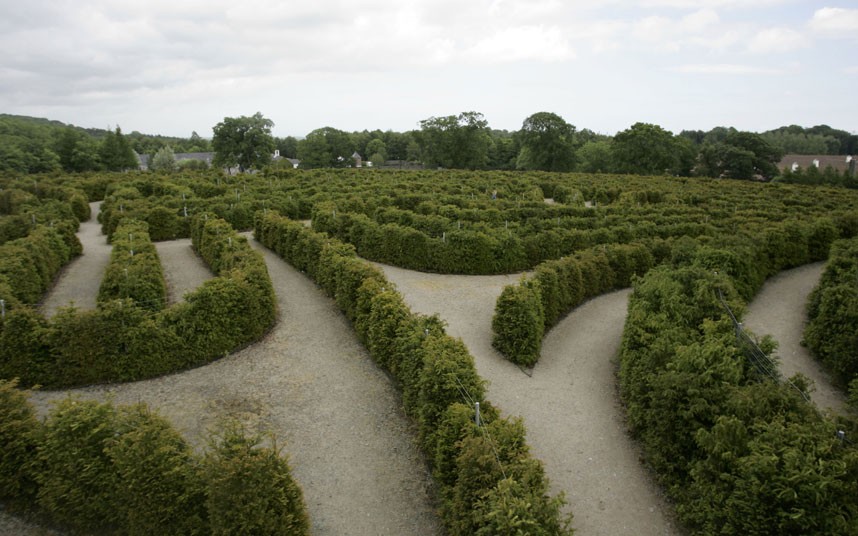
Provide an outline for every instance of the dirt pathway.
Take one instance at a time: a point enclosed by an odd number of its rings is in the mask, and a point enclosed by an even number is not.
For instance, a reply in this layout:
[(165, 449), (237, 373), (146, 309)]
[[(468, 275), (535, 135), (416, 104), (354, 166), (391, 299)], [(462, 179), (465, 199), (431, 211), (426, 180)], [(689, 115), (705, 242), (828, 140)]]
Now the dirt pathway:
[(554, 492), (565, 491), (571, 511), (576, 515), (573, 524), (580, 536), (641, 534), (650, 535), (678, 534), (662, 495), (640, 463), (638, 450), (627, 434), (615, 387), (616, 358), (625, 318), (629, 291), (615, 292), (590, 301), (577, 309), (552, 330), (545, 339), (541, 359), (530, 378), (491, 348), (491, 321), (496, 299), (503, 287), (516, 281), (519, 276), (468, 276), (425, 274), (382, 265), (388, 278), (395, 283), (414, 312), (437, 313), (449, 324), (448, 333), (463, 340), (475, 358), (479, 374), (490, 382), (487, 397), (507, 414), (521, 416), (527, 425), (529, 443), (536, 458), (543, 461)]
[(190, 238), (155, 243), (158, 254), (166, 279), (168, 295), (168, 304), (172, 304), (182, 300), (186, 293), (194, 290), (207, 280), (213, 277), (213, 275), (202, 259), (193, 250)]
[(97, 222), (97, 217), (100, 210), (101, 202), (94, 202), (90, 204), (92, 216), (88, 221), (82, 222), (77, 235), (83, 247), (83, 255), (74, 260), (64, 268), (54, 286), (49, 290), (40, 307), (43, 314), (48, 317), (53, 316), (59, 308), (72, 304), (81, 309), (95, 309), (97, 296), (101, 281), (110, 257), (111, 248), (101, 230), (101, 225)]
[(780, 359), (780, 369), (784, 378), (788, 378), (799, 371), (815, 382), (815, 390), (810, 396), (820, 409), (843, 413), (847, 407), (846, 398), (841, 391), (832, 386), (830, 377), (805, 347), (800, 345), (807, 319), (806, 306), (808, 295), (818, 283), (826, 263), (814, 263), (783, 272), (769, 279), (748, 307), (745, 317), (745, 326), (759, 336), (770, 334), (779, 344), (776, 354)]
[[(208, 428), (216, 426), (219, 418), (229, 415), (238, 417), (250, 427), (274, 431), (289, 458), (294, 474), (302, 487), (315, 535), (366, 535), (441, 534), (441, 528), (434, 510), (432, 483), (422, 456), (414, 443), (415, 432), (401, 408), (399, 394), (386, 375), (375, 366), (336, 306), (310, 280), (252, 241), (264, 254), (277, 293), (281, 319), (272, 332), (257, 344), (204, 367), (156, 379), (127, 384), (89, 387), (72, 391), (88, 398), (111, 398), (117, 403), (145, 402), (165, 416), (197, 446)], [(65, 392), (36, 392), (31, 398), (42, 415), (48, 410), (50, 402), (67, 396)]]

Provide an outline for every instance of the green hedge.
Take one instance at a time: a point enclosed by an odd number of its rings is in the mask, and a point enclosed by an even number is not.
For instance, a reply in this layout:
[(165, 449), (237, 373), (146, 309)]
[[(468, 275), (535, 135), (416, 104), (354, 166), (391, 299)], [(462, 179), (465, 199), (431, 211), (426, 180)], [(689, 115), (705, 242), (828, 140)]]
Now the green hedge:
[(99, 303), (97, 310), (79, 311), (73, 308), (62, 309), (48, 321), (31, 308), (23, 306), (7, 307), (6, 317), (0, 324), (0, 377), (10, 379), (18, 376), (24, 385), (38, 384), (54, 388), (95, 383), (140, 380), (207, 363), (262, 337), (276, 320), (276, 300), (264, 260), (226, 222), (203, 214), (194, 220), (194, 246), (218, 275), (187, 295), (186, 301), (157, 312), (138, 306), (130, 298)]
[(158, 311), (167, 306), (167, 287), (158, 253), (149, 236), (147, 223), (135, 220), (125, 220), (117, 228), (111, 238), (112, 249), (110, 259), (100, 286), (97, 301), (102, 302), (117, 299), (130, 299), (136, 305), (152, 311)]
[(835, 242), (832, 247), (829, 261), (818, 285), (810, 295), (808, 306), (809, 322), (805, 329), (804, 340), (807, 345), (837, 376), (838, 380), (845, 385), (858, 378), (858, 239), (854, 239)]
[(13, 510), (35, 513), (77, 533), (145, 535), (156, 534), (262, 534), (309, 535), (309, 525), (301, 490), (291, 476), (287, 461), (279, 456), (276, 447), (261, 447), (259, 436), (248, 435), (239, 425), (228, 421), (221, 436), (211, 436), (209, 452), (198, 455), (166, 420), (149, 410), (145, 405), (121, 406), (69, 398), (58, 403), (43, 423), (37, 420), (24, 392), (15, 389), (15, 382), (0, 381), (0, 433), (5, 447), (0, 455), (0, 496)]
[[(620, 388), (632, 430), (643, 446), (645, 456), (675, 504), (680, 518), (695, 534), (713, 535), (732, 534), (852, 534), (858, 532), (858, 451), (838, 439), (835, 432), (844, 428), (850, 436), (858, 431), (856, 424), (843, 420), (836, 422), (822, 416), (791, 387), (760, 374), (738, 342), (732, 321), (718, 299), (719, 291), (724, 293), (731, 308), (740, 317), (744, 303), (726, 271), (715, 272), (700, 259), (738, 259), (745, 252), (742, 244), (738, 252), (706, 246), (695, 251), (687, 245), (674, 256), (673, 263), (652, 269), (633, 286), (621, 349)], [(781, 239), (791, 234), (787, 229), (762, 237), (768, 248), (778, 247), (780, 254), (763, 248), (765, 258), (753, 257), (767, 274), (807, 258), (807, 243), (789, 244)], [(764, 342), (763, 351), (771, 351), (773, 345)]]
[(74, 233), (74, 229), (69, 222), (60, 222), (52, 227), (39, 225), (26, 236), (0, 245), (0, 283), (8, 284), (8, 294), (0, 295), (4, 299), (13, 298), (26, 304), (35, 304), (40, 301), (44, 292), (48, 289), (61, 268), (82, 251), (82, 247)]
[(655, 245), (633, 244), (616, 244), (595, 247), (562, 259), (541, 263), (530, 278), (523, 278), (518, 284), (505, 287), (497, 300), (492, 326), (494, 332), (493, 345), (497, 350), (513, 362), (522, 366), (533, 366), (539, 358), (543, 335), (570, 311), (586, 300), (612, 290), (629, 286), (634, 276), (646, 273), (656, 262), (650, 251)]
[[(415, 315), (405, 304), (402, 297), (380, 272), (355, 256), (354, 247), (314, 231), (272, 212), (257, 215), (255, 230), (257, 240), (312, 277), (336, 302), (353, 324), (357, 334), (375, 361), (392, 375), (400, 385), (405, 410), (418, 424), (420, 443), (439, 484), (442, 501), (442, 516), (451, 535), (496, 534), (570, 534), (569, 519), (559, 513), (564, 499), (548, 496), (548, 483), (541, 464), (530, 456), (526, 445), (524, 428), (520, 421), (503, 418), (484, 399), (484, 382), (477, 374), (472, 357), (462, 342), (447, 336), (438, 318)], [(475, 426), (473, 401), (481, 401), (484, 426)]]

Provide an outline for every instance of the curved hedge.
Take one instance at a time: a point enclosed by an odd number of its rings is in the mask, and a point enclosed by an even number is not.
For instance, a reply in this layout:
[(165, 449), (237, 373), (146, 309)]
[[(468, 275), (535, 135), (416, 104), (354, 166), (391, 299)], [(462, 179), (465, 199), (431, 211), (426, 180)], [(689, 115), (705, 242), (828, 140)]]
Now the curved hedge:
[[(858, 378), (858, 239), (838, 241), (833, 244), (829, 261), (818, 285), (810, 295), (808, 306), (809, 321), (804, 333), (804, 341), (814, 354), (834, 372), (843, 384), (848, 384)], [(854, 388), (858, 394), (858, 382)]]
[(144, 222), (133, 220), (125, 220), (117, 228), (111, 238), (112, 249), (110, 259), (100, 286), (97, 301), (104, 302), (116, 299), (131, 299), (134, 304), (152, 311), (158, 311), (167, 306), (167, 289), (162, 267), (156, 248), (149, 238), (148, 225)]
[[(792, 389), (759, 373), (737, 341), (732, 321), (718, 299), (718, 290), (726, 295), (731, 308), (740, 316), (744, 302), (733, 281), (756, 290), (757, 271), (768, 274), (810, 260), (806, 242), (788, 244), (790, 253), (755, 255), (754, 270), (742, 271), (732, 276), (724, 271), (717, 273), (707, 264), (713, 259), (738, 259), (744, 251), (727, 247), (689, 246), (674, 254), (672, 264), (656, 267), (635, 283), (630, 301), (621, 350), (620, 386), (632, 430), (643, 446), (646, 457), (674, 502), (680, 518), (696, 534), (796, 534), (811, 535), (858, 533), (858, 451), (838, 440), (837, 429), (847, 430), (847, 436), (858, 432), (855, 423), (826, 419)], [(764, 243), (788, 245), (772, 237), (790, 236), (788, 231), (774, 231)]]
[(515, 363), (525, 367), (533, 366), (539, 359), (543, 335), (565, 315), (586, 300), (609, 291), (630, 286), (634, 276), (646, 273), (656, 262), (650, 250), (658, 248), (661, 255), (665, 254), (663, 243), (649, 245), (637, 244), (601, 246), (583, 251), (562, 259), (549, 261), (539, 265), (532, 276), (523, 278), (519, 284), (505, 287), (498, 298), (492, 323), (494, 333), (493, 346), (502, 354)]
[(63, 309), (48, 321), (29, 306), (8, 307), (6, 317), (0, 323), (0, 378), (18, 377), (24, 385), (38, 384), (53, 388), (96, 383), (140, 380), (207, 363), (258, 339), (273, 325), (276, 317), (276, 300), (264, 261), (228, 223), (204, 214), (195, 218), (192, 225), (194, 247), (218, 275), (187, 295), (185, 301), (158, 312), (135, 306), (133, 301), (126, 299), (102, 302), (95, 311), (79, 311), (73, 308)]
[(288, 462), (272, 447), (259, 447), (260, 437), (247, 435), (243, 429), (230, 422), (220, 436), (210, 438), (211, 449), (199, 456), (167, 421), (142, 405), (120, 406), (71, 398), (59, 402), (44, 421), (38, 421), (25, 393), (15, 388), (15, 382), (0, 381), (0, 438), (4, 447), (0, 453), (0, 499), (14, 510), (34, 512), (76, 533), (147, 535), (242, 534), (309, 535), (309, 524), (301, 490), (292, 478)]
[[(442, 516), (449, 533), (455, 535), (490, 534), (570, 534), (569, 519), (560, 514), (563, 497), (549, 498), (547, 480), (540, 462), (530, 457), (521, 420), (502, 418), (484, 399), (484, 382), (477, 374), (472, 357), (461, 341), (448, 337), (437, 317), (425, 317), (412, 313), (401, 296), (381, 272), (355, 256), (354, 247), (306, 228), (300, 223), (270, 212), (256, 217), (255, 238), (294, 266), (310, 275), (335, 301), (349, 319), (374, 360), (392, 375), (400, 385), (405, 410), (418, 424), (421, 446), (431, 465), (442, 499)], [(473, 401), (481, 401), (483, 426), (475, 425)]]

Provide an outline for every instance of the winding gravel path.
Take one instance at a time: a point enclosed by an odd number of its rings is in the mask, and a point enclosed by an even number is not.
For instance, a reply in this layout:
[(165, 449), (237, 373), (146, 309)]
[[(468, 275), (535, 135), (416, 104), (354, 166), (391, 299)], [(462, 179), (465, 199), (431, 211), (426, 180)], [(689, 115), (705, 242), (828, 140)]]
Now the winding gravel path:
[(806, 305), (809, 294), (818, 283), (825, 266), (824, 261), (785, 271), (769, 279), (748, 307), (744, 320), (747, 328), (759, 335), (770, 334), (779, 344), (775, 353), (780, 359), (780, 370), (785, 379), (799, 372), (811, 379), (815, 385), (815, 390), (810, 396), (820, 409), (841, 413), (847, 412), (847, 402), (844, 393), (832, 385), (830, 376), (813, 356), (808, 349), (801, 345), (804, 330), (807, 320)]
[[(271, 333), (258, 343), (207, 366), (166, 377), (131, 384), (98, 386), (70, 391), (89, 398), (111, 398), (118, 403), (146, 402), (174, 423), (196, 447), (207, 430), (225, 415), (236, 416), (252, 428), (272, 430), (287, 448), (295, 476), (303, 488), (315, 535), (438, 534), (443, 533), (433, 509), (431, 480), (413, 440), (415, 431), (401, 410), (399, 396), (389, 379), (375, 366), (334, 304), (310, 281), (252, 240), (252, 244), (263, 253), (277, 293), (281, 319)], [(490, 382), (488, 397), (506, 413), (524, 418), (533, 455), (544, 463), (554, 492), (565, 491), (575, 518), (573, 525), (581, 536), (637, 534), (654, 535), (680, 534), (668, 506), (640, 462), (637, 448), (628, 436), (615, 385), (616, 361), (630, 290), (599, 296), (576, 309), (546, 335), (541, 359), (530, 378), (491, 348), (491, 318), (501, 288), (518, 280), (518, 276), (466, 276), (427, 274), (381, 265), (415, 312), (437, 313), (447, 322), (450, 335), (462, 338), (474, 356), (479, 373)], [(785, 272), (769, 281), (749, 307), (745, 325), (759, 333), (770, 332), (779, 342), (784, 376), (799, 370), (818, 384), (814, 399), (821, 407), (841, 410), (844, 396), (832, 390), (823, 372), (800, 344), (805, 301), (824, 267), (821, 263)], [(110, 250), (94, 219), (81, 225), (80, 237), (86, 252), (66, 269), (42, 309), (51, 312), (72, 300), (80, 307), (93, 306), (97, 290)], [(185, 240), (158, 244), (173, 301), (211, 276)], [(68, 392), (36, 392), (31, 397), (41, 414)], [(0, 534), (44, 534), (43, 529), (6, 531), (7, 523), (18, 523), (0, 513)]]
[[(443, 532), (435, 511), (433, 485), (424, 460), (414, 441), (417, 433), (402, 410), (400, 396), (390, 379), (376, 367), (346, 320), (333, 303), (311, 281), (255, 242), (251, 242), (264, 256), (277, 294), (280, 319), (274, 329), (260, 342), (206, 366), (165, 377), (127, 384), (95, 386), (81, 389), (33, 393), (30, 397), (40, 415), (45, 415), (53, 402), (74, 393), (86, 398), (112, 401), (122, 404), (145, 402), (171, 421), (198, 449), (208, 429), (214, 428), (224, 416), (236, 417), (252, 429), (272, 431), (290, 458), (293, 474), (302, 487), (315, 535), (439, 535)], [(183, 245), (165, 248), (170, 280), (176, 281), (176, 271), (198, 274), (197, 286), (209, 275), (194, 269)], [(94, 237), (81, 237), (86, 249)], [(0, 514), (0, 534), (5, 522)], [(184, 255), (188, 265), (179, 262)], [(10, 534), (28, 534), (17, 530)]]
[(168, 304), (171, 305), (182, 300), (185, 294), (194, 290), (207, 280), (214, 276), (206, 264), (194, 251), (190, 239), (180, 239), (171, 241), (156, 242), (155, 246), (166, 278), (168, 297)]
[(106, 238), (102, 233), (97, 218), (102, 202), (91, 202), (90, 206), (92, 217), (87, 221), (81, 223), (77, 235), (83, 246), (84, 253), (65, 267), (52, 288), (47, 294), (40, 307), (43, 314), (48, 317), (54, 316), (58, 309), (72, 304), (81, 309), (95, 309), (97, 296), (101, 281), (110, 257), (112, 247), (107, 242)]
[(527, 425), (529, 443), (536, 458), (543, 461), (554, 492), (565, 491), (571, 511), (575, 514), (573, 525), (581, 536), (638, 534), (651, 535), (679, 534), (659, 490), (640, 462), (637, 448), (626, 432), (623, 413), (615, 387), (616, 359), (627, 309), (629, 290), (611, 293), (589, 301), (574, 311), (549, 333), (544, 342), (542, 356), (530, 378), (491, 348), (491, 321), (496, 300), (503, 287), (516, 281), (518, 276), (467, 276), (428, 274), (379, 265), (398, 288), (413, 311), (428, 314), (436, 313), (448, 323), (448, 333), (463, 340), (475, 358), (479, 374), (490, 382), (487, 397), (507, 414), (521, 416)]

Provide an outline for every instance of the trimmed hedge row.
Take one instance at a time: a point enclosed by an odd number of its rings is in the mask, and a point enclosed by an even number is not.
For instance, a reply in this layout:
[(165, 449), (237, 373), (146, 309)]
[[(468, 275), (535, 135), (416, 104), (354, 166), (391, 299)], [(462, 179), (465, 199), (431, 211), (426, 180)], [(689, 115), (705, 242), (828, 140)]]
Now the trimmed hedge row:
[[(550, 228), (520, 235), (518, 230), (493, 229), (482, 225), (436, 232), (433, 236), (413, 227), (394, 222), (379, 223), (365, 214), (339, 211), (333, 203), (318, 203), (314, 209), (312, 220), (314, 229), (329, 234), (354, 245), (359, 255), (375, 261), (427, 272), (471, 274), (488, 274), (511, 273), (525, 270), (539, 263), (601, 244), (625, 243), (637, 240), (654, 240), (676, 236), (699, 236), (714, 233), (715, 228), (710, 225), (693, 223), (660, 226), (642, 225), (632, 228), (625, 222), (614, 227), (583, 229)], [(389, 214), (388, 210), (380, 213), (381, 218)]]
[[(791, 534), (818, 535), (858, 533), (858, 451), (837, 439), (836, 430), (847, 430), (848, 437), (858, 431), (857, 423), (824, 418), (793, 389), (764, 376), (752, 363), (737, 340), (732, 321), (718, 299), (718, 290), (724, 294), (732, 310), (740, 317), (744, 307), (742, 299), (727, 271), (714, 271), (709, 263), (714, 259), (740, 260), (747, 252), (745, 243), (734, 250), (724, 247), (685, 244), (675, 250), (671, 264), (656, 267), (634, 283), (621, 349), (620, 386), (630, 426), (644, 448), (645, 456), (676, 505), (680, 519), (696, 534)], [(777, 238), (791, 235), (788, 230), (775, 230), (763, 239), (765, 246), (745, 264), (740, 262), (735, 278), (754, 291), (758, 271), (768, 274), (811, 259), (807, 240), (789, 243), (789, 251), (772, 251), (772, 244), (787, 245)], [(764, 340), (763, 351), (770, 352), (774, 345)]]
[[(854, 382), (858, 376), (858, 239), (854, 239), (835, 242), (832, 246), (829, 261), (818, 285), (810, 295), (808, 306), (809, 321), (804, 333), (804, 341), (814, 354), (834, 372), (843, 384)], [(858, 383), (854, 384), (855, 395), (858, 395)]]
[(588, 299), (616, 289), (630, 286), (634, 276), (646, 273), (657, 262), (650, 250), (657, 249), (657, 255), (666, 255), (664, 243), (650, 244), (607, 245), (589, 249), (563, 259), (548, 261), (538, 266), (531, 278), (523, 277), (519, 284), (505, 287), (498, 298), (492, 323), (494, 333), (493, 346), (502, 354), (515, 363), (525, 367), (533, 366), (539, 359), (543, 334), (570, 311)]
[[(256, 239), (315, 280), (336, 302), (354, 326), (357, 334), (375, 361), (392, 375), (400, 385), (405, 410), (418, 424), (421, 446), (432, 467), (442, 500), (442, 517), (451, 535), (529, 534), (538, 535), (570, 534), (569, 519), (560, 513), (563, 497), (548, 497), (548, 483), (540, 462), (530, 457), (521, 420), (502, 418), (484, 399), (484, 382), (477, 374), (472, 357), (461, 341), (449, 338), (437, 316), (425, 317), (412, 313), (401, 296), (379, 270), (356, 257), (354, 247), (307, 228), (300, 223), (271, 212), (257, 215), (255, 233)], [(473, 401), (481, 401), (483, 426), (474, 423)]]
[(167, 421), (143, 405), (121, 406), (69, 398), (58, 403), (44, 422), (38, 421), (25, 393), (15, 388), (15, 382), (0, 381), (0, 438), (4, 447), (0, 453), (0, 499), (17, 510), (37, 513), (77, 533), (144, 535), (245, 534), (309, 535), (309, 523), (300, 487), (293, 481), (287, 460), (280, 457), (276, 447), (260, 447), (260, 436), (248, 436), (238, 425), (229, 421), (219, 437), (211, 437), (209, 451), (199, 456)]
[(64, 266), (73, 258), (82, 252), (82, 247), (75, 234), (77, 222), (60, 221), (53, 226), (37, 225), (27, 236), (6, 242), (0, 246), (0, 298), (27, 304), (36, 304), (49, 287), (60, 270)]
[(79, 311), (73, 308), (63, 309), (48, 321), (30, 307), (12, 307), (0, 325), (0, 378), (18, 377), (24, 385), (38, 384), (53, 388), (108, 382), (134, 381), (169, 373), (207, 363), (260, 338), (274, 323), (276, 316), (276, 300), (264, 261), (260, 255), (251, 249), (245, 237), (238, 235), (225, 221), (204, 215), (193, 219), (193, 245), (218, 275), (187, 295), (185, 301), (158, 312), (135, 306), (131, 300), (115, 300), (101, 303), (95, 311)]
[(630, 286), (635, 275), (641, 276), (654, 266), (672, 257), (675, 262), (695, 265), (729, 275), (743, 299), (750, 299), (766, 279), (784, 269), (824, 259), (832, 242), (840, 236), (858, 232), (849, 218), (826, 218), (803, 222), (791, 221), (771, 227), (755, 238), (744, 234), (690, 237), (667, 241), (658, 239), (640, 243), (598, 246), (563, 259), (547, 261), (537, 266), (527, 289), (504, 288), (497, 302), (493, 321), (494, 347), (513, 362), (523, 366), (532, 366), (538, 361), (543, 335), (570, 311), (588, 299), (609, 291)]
[(167, 305), (167, 291), (166, 282), (156, 248), (149, 238), (148, 225), (144, 222), (133, 220), (125, 220), (111, 237), (112, 250), (110, 260), (100, 286), (97, 301), (102, 302), (117, 299), (131, 299), (135, 305), (154, 311), (162, 310)]

